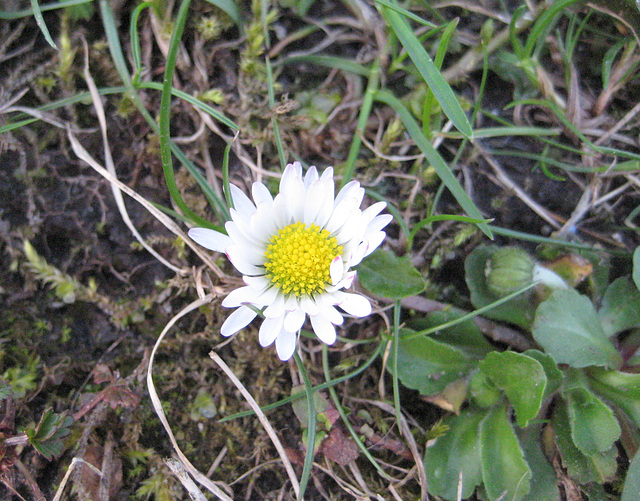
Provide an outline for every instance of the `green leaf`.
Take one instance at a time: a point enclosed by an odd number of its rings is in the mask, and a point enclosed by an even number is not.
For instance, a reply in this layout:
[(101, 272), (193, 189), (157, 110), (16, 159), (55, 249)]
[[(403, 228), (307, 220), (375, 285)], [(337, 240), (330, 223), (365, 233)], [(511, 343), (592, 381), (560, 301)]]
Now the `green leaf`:
[(51, 407), (45, 411), (36, 427), (25, 431), (31, 445), (46, 458), (50, 460), (55, 456), (61, 455), (63, 449), (64, 443), (62, 439), (70, 434), (70, 427), (73, 422), (73, 417), (66, 415), (66, 412), (59, 414), (54, 413)]
[(640, 292), (630, 277), (625, 276), (617, 279), (609, 285), (603, 298), (601, 306), (598, 312), (602, 326), (607, 336), (611, 336), (622, 331), (638, 326), (640, 323)]
[(432, 331), (431, 335), (434, 340), (448, 344), (462, 350), (469, 355), (481, 359), (494, 348), (487, 342), (486, 338), (480, 329), (472, 319), (468, 319), (449, 327), (438, 328), (463, 317), (468, 314), (454, 307), (451, 307), (444, 310), (431, 312), (425, 317), (414, 321), (407, 325), (409, 328), (418, 332), (427, 330)]
[(399, 299), (418, 294), (424, 289), (425, 284), (420, 272), (413, 267), (407, 256), (399, 257), (391, 251), (379, 249), (366, 258), (362, 262), (357, 268), (360, 283), (371, 293), (393, 299)]
[(588, 455), (607, 451), (619, 437), (621, 430), (613, 411), (588, 388), (586, 378), (583, 373), (575, 370), (567, 370), (566, 374), (565, 387), (562, 392), (566, 402), (573, 441), (580, 451)]
[(532, 471), (531, 484), (534, 488), (528, 494), (524, 496), (522, 501), (560, 501), (560, 495), (557, 484), (557, 479), (554, 470), (547, 459), (542, 448), (542, 423), (537, 423), (529, 426), (525, 429), (518, 430), (518, 438), (528, 465)]
[(508, 351), (503, 353), (495, 352), (489, 353), (479, 364), (480, 370), (493, 381), (496, 386), (504, 391), (515, 411), (519, 427), (526, 427), (530, 420), (536, 417), (540, 409), (546, 385), (546, 376), (542, 365), (536, 360), (523, 354)]
[(628, 469), (624, 486), (622, 493), (621, 501), (637, 501), (638, 497), (638, 493), (640, 493), (640, 454), (636, 453), (630, 464)]
[(552, 356), (557, 363), (564, 363), (576, 368), (581, 368), (593, 365), (615, 368), (621, 366), (622, 360), (620, 355), (607, 337), (601, 325), (595, 309), (589, 299), (572, 289), (554, 291), (550, 297), (539, 306), (536, 312), (532, 333), (537, 342)]
[(424, 459), (424, 465), (427, 477), (427, 483), (430, 493), (450, 501), (458, 499), (457, 494), (459, 478), (462, 484), (461, 494), (463, 499), (467, 499), (482, 482), (482, 476), (480, 456), (480, 441), (478, 430), (486, 414), (485, 412), (476, 410), (468, 410), (457, 416), (451, 416), (443, 421), (443, 424), (449, 427), (448, 431), (436, 439), (434, 443), (426, 448)]
[(633, 270), (632, 277), (636, 286), (640, 291), (640, 247), (637, 247), (633, 254)]
[(402, 335), (414, 333), (408, 329), (401, 329), (400, 334), (400, 339), (398, 343), (398, 377), (404, 386), (417, 390), (424, 395), (431, 395), (442, 391), (447, 385), (463, 376), (475, 365), (475, 361), (467, 356), (464, 352), (452, 346), (439, 342), (428, 336), (417, 337), (410, 339), (402, 339)]
[(399, 13), (386, 7), (381, 7), (380, 11), (391, 27), (407, 52), (409, 56), (438, 101), (443, 111), (459, 131), (468, 138), (472, 137), (473, 131), (467, 118), (449, 84), (445, 81), (440, 72), (410, 27)]
[(524, 455), (507, 415), (507, 406), (503, 405), (492, 410), (482, 422), (480, 430), (482, 475), (486, 491), (490, 500), (507, 499), (513, 501), (521, 500), (530, 490), (530, 481), (532, 473), (524, 458)]
[(238, 6), (238, 2), (231, 0), (206, 0), (210, 3), (214, 5), (224, 11), (236, 24), (241, 33), (243, 30), (243, 23)]
[(591, 368), (588, 373), (590, 387), (599, 394), (622, 409), (637, 426), (640, 427), (640, 374), (635, 374), (610, 370), (599, 368)]
[[(465, 279), (471, 294), (471, 301), (475, 308), (483, 308), (498, 300), (498, 297), (492, 294), (487, 287), (485, 272), (487, 260), (497, 248), (496, 246), (478, 246), (468, 255), (465, 261)], [(485, 312), (486, 317), (515, 324), (528, 330), (532, 326), (534, 311), (534, 306), (529, 293), (525, 293), (512, 299)]]
[(555, 408), (552, 423), (556, 438), (556, 442), (562, 459), (562, 463), (571, 478), (582, 484), (586, 484), (591, 482), (602, 483), (615, 474), (617, 467), (617, 452), (614, 447), (602, 453), (584, 454), (577, 448), (573, 440), (567, 408), (563, 401), (559, 400)]
[(544, 369), (547, 381), (543, 398), (544, 400), (551, 395), (561, 387), (563, 380), (563, 375), (556, 363), (551, 356), (538, 350), (528, 350), (522, 353), (538, 361)]

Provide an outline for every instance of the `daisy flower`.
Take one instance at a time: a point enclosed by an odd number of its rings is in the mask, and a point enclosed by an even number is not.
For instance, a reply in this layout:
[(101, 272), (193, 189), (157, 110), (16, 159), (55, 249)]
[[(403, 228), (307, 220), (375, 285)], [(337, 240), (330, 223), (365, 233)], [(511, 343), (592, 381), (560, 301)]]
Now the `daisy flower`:
[(256, 182), (252, 187), (252, 200), (233, 184), (230, 189), (234, 206), (231, 210), (231, 220), (224, 225), (228, 235), (210, 229), (194, 228), (188, 231), (189, 237), (207, 249), (225, 253), (233, 265), (242, 275), (246, 285), (232, 291), (222, 302), (223, 307), (237, 308), (221, 326), (221, 335), (230, 336), (247, 326), (261, 310), (264, 318), (259, 329), (259, 344), (265, 348), (275, 342), (278, 357), (285, 362), (295, 351), (298, 333), (308, 316), (315, 335), (329, 346), (336, 341), (336, 326), (343, 324), (343, 317), (336, 307), (353, 316), (364, 317), (371, 313), (371, 303), (364, 296), (343, 291), (350, 287), (356, 275), (352, 268), (381, 244), (386, 235), (382, 230), (393, 218), (388, 214), (378, 215), (387, 204), (378, 202), (364, 210), (359, 209), (365, 192), (356, 180), (348, 183), (334, 196), (333, 168), (327, 168), (320, 176), (314, 166), (304, 176), (299, 161), (286, 166), (282, 176), (279, 193), (274, 198), (264, 184)]

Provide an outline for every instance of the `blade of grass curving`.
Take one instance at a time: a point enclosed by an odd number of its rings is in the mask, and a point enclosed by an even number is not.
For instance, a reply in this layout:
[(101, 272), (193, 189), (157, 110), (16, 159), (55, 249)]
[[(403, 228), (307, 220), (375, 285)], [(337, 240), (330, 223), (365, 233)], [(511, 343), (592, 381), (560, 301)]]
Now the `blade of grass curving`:
[(341, 186), (347, 184), (353, 177), (355, 169), (355, 165), (360, 149), (367, 122), (371, 111), (375, 95), (378, 90), (379, 85), (380, 61), (375, 59), (369, 70), (368, 78), (368, 82), (359, 115), (355, 132), (344, 168)]
[(304, 495), (310, 477), (315, 449), (316, 425), (316, 414), (313, 389), (306, 369), (302, 360), (297, 350), (293, 354), (304, 383), (307, 402), (308, 407), (307, 411), (309, 416), (307, 429), (308, 437), (304, 464), (299, 486), (299, 491), (296, 498), (300, 501), (304, 500)]
[(233, 500), (212, 481), (196, 469), (182, 451), (179, 446), (173, 433), (154, 385), (153, 378), (153, 365), (156, 353), (161, 342), (166, 335), (177, 321), (190, 312), (211, 301), (213, 296), (209, 295), (195, 301), (185, 307), (168, 322), (159, 336), (151, 352), (148, 365), (146, 379), (148, 391), (152, 404), (157, 415), (169, 437), (174, 450), (185, 468), (193, 477), (197, 481), (220, 499), (226, 501), (231, 501)]
[[(40, 12), (61, 9), (63, 8), (92, 2), (94, 0), (63, 0), (63, 1), (40, 5), (38, 3)], [(0, 11), (0, 20), (11, 20), (34, 15), (34, 9), (24, 9), (14, 12)]]
[(433, 28), (437, 28), (437, 25), (436, 25), (405, 9), (401, 7), (394, 2), (387, 0), (374, 0), (375, 2), (390, 9), (403, 15), (408, 18), (413, 20), (420, 24)]
[[(159, 135), (159, 129), (158, 124), (142, 103), (133, 84), (126, 64), (112, 10), (108, 0), (99, 0), (99, 4), (109, 48), (114, 65), (125, 87), (127, 94), (150, 127)], [(224, 204), (209, 185), (204, 177), (176, 144), (170, 141), (170, 145), (173, 153), (194, 178), (213, 207), (217, 211), (219, 216), (224, 217), (224, 213), (219, 210)], [(219, 231), (224, 230), (192, 212), (189, 208), (184, 214), (195, 223), (201, 226), (215, 229)], [(179, 191), (174, 193), (179, 197)], [(171, 188), (167, 187), (171, 193)]]
[(152, 6), (153, 2), (144, 2), (137, 6), (136, 9), (132, 12), (130, 20), (130, 30), (131, 50), (135, 73), (133, 79), (134, 85), (137, 84), (139, 78), (142, 71), (141, 51), (140, 47), (138, 29), (138, 19), (141, 12), (147, 8)]
[[(199, 108), (210, 115), (217, 120), (235, 131), (239, 129), (238, 125), (219, 111), (196, 97), (186, 93), (171, 86), (171, 94), (176, 97), (182, 99)], [(139, 88), (158, 90), (162, 91), (164, 85), (156, 82), (141, 82), (138, 87)]]
[(552, 28), (554, 24), (554, 19), (557, 14), (578, 0), (557, 0), (547, 7), (546, 4), (539, 18), (534, 24), (529, 32), (525, 45), (522, 49), (524, 58), (528, 58), (532, 57), (535, 47), (541, 40), (545, 40), (547, 34)]
[(236, 24), (240, 34), (243, 34), (244, 29), (244, 25), (238, 8), (239, 2), (232, 0), (207, 0), (208, 2), (224, 11)]
[[(364, 444), (350, 422), (346, 412), (339, 399), (335, 388), (329, 386), (328, 390), (334, 406), (338, 411), (344, 424), (347, 428), (352, 438), (362, 453), (369, 461), (383, 478), (388, 481), (391, 481), (391, 479), (382, 468)], [(322, 361), (325, 380), (330, 381), (331, 379), (328, 356), (328, 349), (327, 345), (322, 345)]]
[[(462, 187), (438, 152), (423, 134), (420, 128), (404, 105), (394, 96), (389, 92), (385, 90), (379, 90), (376, 95), (376, 99), (390, 106), (397, 114), (411, 137), (433, 167), (441, 180), (446, 186), (469, 217), (476, 219), (484, 219), (480, 211)], [(492, 238), (491, 230), (486, 224), (482, 223), (477, 226), (490, 238)]]
[(471, 138), (473, 134), (472, 128), (453, 91), (433, 62), (429, 55), (404, 19), (396, 12), (382, 5), (381, 12), (407, 52), (409, 56), (438, 101), (443, 111), (457, 129), (465, 136)]

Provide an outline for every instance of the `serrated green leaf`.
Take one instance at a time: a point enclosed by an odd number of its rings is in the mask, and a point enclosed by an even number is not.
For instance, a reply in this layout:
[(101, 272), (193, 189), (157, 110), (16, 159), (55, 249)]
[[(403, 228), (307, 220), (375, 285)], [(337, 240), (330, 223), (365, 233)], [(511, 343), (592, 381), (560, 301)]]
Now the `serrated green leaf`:
[(399, 257), (391, 251), (379, 249), (366, 258), (357, 268), (358, 276), (361, 284), (371, 293), (393, 299), (399, 299), (420, 293), (424, 289), (425, 284), (420, 272), (413, 267), (408, 257)]
[(507, 407), (504, 405), (493, 409), (482, 422), (480, 430), (482, 475), (486, 491), (490, 500), (507, 499), (514, 501), (521, 500), (530, 490), (531, 471), (525, 460), (524, 455), (507, 415)]
[(54, 456), (58, 455), (62, 452), (64, 444), (62, 439), (70, 434), (70, 427), (74, 420), (64, 412), (60, 414), (55, 414), (51, 408), (45, 411), (37, 425), (33, 428), (26, 430), (26, 434), (31, 445), (49, 460)]
[(588, 388), (586, 378), (583, 373), (575, 370), (568, 370), (566, 374), (565, 386), (562, 392), (566, 402), (572, 438), (577, 448), (583, 453), (587, 455), (604, 452), (610, 449), (615, 441), (619, 438), (621, 429), (611, 409)]
[(404, 386), (417, 390), (424, 395), (432, 395), (441, 391), (450, 383), (458, 379), (464, 375), (475, 365), (475, 361), (460, 350), (447, 344), (436, 341), (428, 336), (424, 336), (403, 340), (401, 335), (414, 333), (407, 329), (402, 329), (398, 347), (398, 377)]
[(640, 323), (640, 292), (630, 277), (626, 276), (617, 279), (610, 284), (605, 293), (598, 313), (603, 328), (607, 336), (611, 336), (624, 330), (638, 326)]
[(545, 372), (541, 364), (536, 360), (526, 355), (508, 351), (503, 353), (495, 352), (489, 353), (479, 364), (480, 370), (499, 388), (504, 391), (515, 411), (519, 427), (526, 427), (530, 420), (536, 417), (539, 412), (545, 390), (547, 380)]
[(567, 408), (563, 401), (559, 401), (556, 406), (552, 421), (557, 444), (562, 460), (563, 465), (571, 478), (582, 484), (595, 483), (603, 483), (617, 471), (617, 452), (614, 447), (604, 452), (587, 455), (581, 452), (576, 446), (573, 440)]
[(450, 427), (446, 433), (437, 438), (434, 443), (426, 448), (424, 459), (424, 465), (427, 477), (427, 483), (430, 493), (450, 501), (458, 499), (457, 492), (459, 478), (462, 484), (462, 498), (467, 499), (482, 482), (482, 476), (480, 456), (480, 441), (478, 430), (482, 421), (486, 415), (486, 411), (468, 410), (463, 412), (458, 416), (451, 416), (443, 421), (443, 425)]
[[(487, 260), (498, 247), (494, 246), (478, 246), (467, 257), (465, 261), (465, 279), (471, 294), (471, 301), (475, 308), (483, 308), (499, 299), (489, 291), (486, 282), (485, 272)], [(534, 311), (534, 304), (530, 299), (530, 293), (525, 293), (491, 309), (484, 313), (486, 317), (515, 324), (528, 330), (532, 326)]]
[(596, 312), (590, 300), (572, 289), (554, 291), (548, 299), (540, 304), (536, 312), (532, 333), (536, 340), (557, 363), (564, 363), (576, 368), (581, 368), (589, 366), (604, 366), (612, 368), (620, 367), (622, 363), (622, 358), (610, 341), (603, 330)]

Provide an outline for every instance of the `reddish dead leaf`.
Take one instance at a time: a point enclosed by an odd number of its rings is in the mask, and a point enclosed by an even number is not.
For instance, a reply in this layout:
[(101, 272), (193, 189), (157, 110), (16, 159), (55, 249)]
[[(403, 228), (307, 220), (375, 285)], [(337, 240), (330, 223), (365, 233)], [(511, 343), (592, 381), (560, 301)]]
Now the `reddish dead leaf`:
[(114, 381), (114, 377), (112, 372), (109, 367), (105, 364), (99, 362), (94, 368), (92, 372), (94, 383), (99, 384), (104, 382), (108, 382), (110, 383)]
[(103, 400), (109, 404), (114, 410), (119, 406), (126, 408), (133, 408), (137, 406), (139, 402), (139, 396), (133, 392), (133, 391), (121, 384), (115, 384), (104, 389), (102, 393), (103, 395)]
[(343, 466), (358, 458), (359, 454), (359, 449), (355, 442), (349, 437), (347, 437), (339, 427), (334, 427), (330, 432), (329, 436), (324, 439), (321, 446), (321, 450), (327, 458)]

